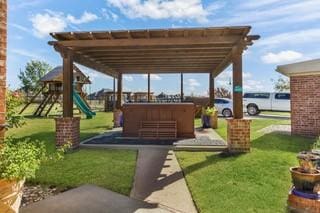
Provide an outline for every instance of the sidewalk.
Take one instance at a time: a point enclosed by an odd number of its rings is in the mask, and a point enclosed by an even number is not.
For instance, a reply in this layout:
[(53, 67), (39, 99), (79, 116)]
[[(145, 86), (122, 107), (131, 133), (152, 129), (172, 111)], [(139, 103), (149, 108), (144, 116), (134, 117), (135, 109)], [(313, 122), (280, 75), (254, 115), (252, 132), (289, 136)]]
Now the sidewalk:
[(140, 149), (139, 151), (134, 185), (131, 193), (131, 197), (151, 203), (158, 204), (162, 207), (174, 212), (179, 212), (192, 213), (197, 212), (180, 167), (176, 158), (172, 150), (156, 149), (151, 149), (148, 148), (144, 149)]

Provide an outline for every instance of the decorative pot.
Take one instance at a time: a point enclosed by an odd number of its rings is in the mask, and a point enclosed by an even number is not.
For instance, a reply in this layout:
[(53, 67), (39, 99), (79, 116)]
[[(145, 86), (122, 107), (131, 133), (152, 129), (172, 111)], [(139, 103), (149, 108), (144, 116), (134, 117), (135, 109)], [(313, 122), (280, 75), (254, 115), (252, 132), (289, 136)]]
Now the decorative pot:
[(303, 151), (298, 154), (297, 157), (298, 158), (300, 167), (307, 173), (315, 170), (319, 167), (320, 167), (320, 155), (307, 151)]
[(21, 202), (23, 190), (24, 180), (16, 181), (12, 180), (0, 179), (0, 212), (11, 213), (18, 213)]
[(214, 112), (210, 117), (210, 127), (213, 129), (217, 129), (218, 127), (218, 113), (219, 112), (215, 111)]
[(297, 190), (314, 192), (318, 192), (319, 188), (318, 186), (320, 183), (320, 172), (317, 170), (311, 170), (310, 173), (307, 173), (302, 169), (298, 167), (291, 167), (290, 170), (293, 184)]

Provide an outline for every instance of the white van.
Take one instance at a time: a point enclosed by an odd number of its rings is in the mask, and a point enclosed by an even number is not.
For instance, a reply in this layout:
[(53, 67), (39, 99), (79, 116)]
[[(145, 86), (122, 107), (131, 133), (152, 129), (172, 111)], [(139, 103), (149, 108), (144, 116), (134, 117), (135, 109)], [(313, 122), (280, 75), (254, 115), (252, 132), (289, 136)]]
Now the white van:
[(243, 104), (245, 109), (247, 109), (247, 113), (250, 115), (257, 115), (262, 111), (290, 111), (290, 93), (281, 92), (277, 93), (259, 92), (247, 92), (249, 93), (244, 93), (243, 100)]

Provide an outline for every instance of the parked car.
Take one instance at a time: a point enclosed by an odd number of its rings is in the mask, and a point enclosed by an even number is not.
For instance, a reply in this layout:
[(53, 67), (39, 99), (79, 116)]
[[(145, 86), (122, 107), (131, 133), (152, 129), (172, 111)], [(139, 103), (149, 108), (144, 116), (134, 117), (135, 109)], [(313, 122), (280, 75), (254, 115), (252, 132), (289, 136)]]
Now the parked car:
[(243, 97), (243, 104), (245, 109), (247, 109), (247, 113), (250, 115), (258, 115), (260, 112), (265, 110), (270, 111), (290, 111), (290, 93), (281, 92), (277, 93), (260, 92), (254, 93), (256, 92), (248, 92), (250, 93), (245, 93)]
[(233, 108), (233, 104), (231, 99), (223, 98), (215, 98), (215, 100), (214, 104), (218, 111), (218, 114), (223, 115), (225, 117), (231, 117), (233, 114), (232, 110)]

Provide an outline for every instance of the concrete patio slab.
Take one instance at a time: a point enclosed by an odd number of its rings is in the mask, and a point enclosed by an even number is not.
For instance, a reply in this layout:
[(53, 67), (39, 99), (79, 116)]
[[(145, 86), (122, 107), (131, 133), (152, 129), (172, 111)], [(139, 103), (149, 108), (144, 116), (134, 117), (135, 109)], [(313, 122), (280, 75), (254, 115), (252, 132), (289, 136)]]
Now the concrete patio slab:
[(174, 212), (181, 212), (190, 213), (197, 212), (183, 175), (182, 171), (172, 150), (154, 149), (147, 148), (139, 150), (134, 186), (131, 193), (131, 197), (151, 203), (159, 204), (162, 207)]
[(138, 213), (166, 213), (171, 212), (164, 209), (155, 204), (150, 204), (145, 202), (130, 198), (103, 188), (92, 185), (83, 185), (83, 186), (76, 188), (60, 194), (30, 205), (26, 207), (21, 208), (20, 212), (23, 213), (129, 213), (133, 212)]

